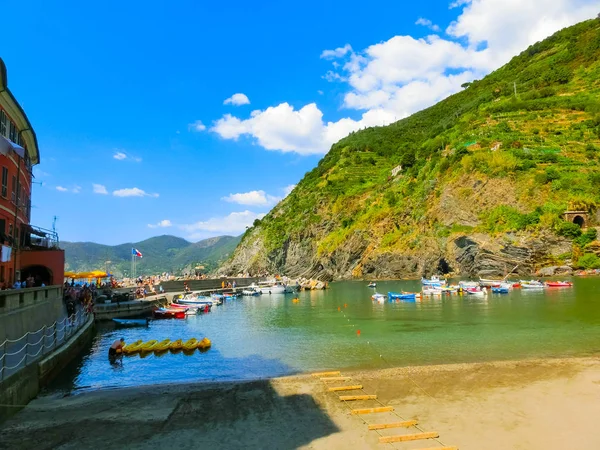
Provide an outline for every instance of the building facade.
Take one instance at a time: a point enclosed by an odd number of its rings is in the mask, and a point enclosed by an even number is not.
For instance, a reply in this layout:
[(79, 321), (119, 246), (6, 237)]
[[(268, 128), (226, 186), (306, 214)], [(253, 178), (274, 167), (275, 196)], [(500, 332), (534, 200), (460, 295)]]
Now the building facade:
[(2, 247), (0, 262), (0, 285), (11, 286), (17, 280), (24, 280), (30, 276), (37, 280), (37, 284), (62, 284), (64, 269), (64, 252), (58, 248), (58, 238), (54, 232), (32, 226), (30, 222), (32, 182), (33, 180), (32, 167), (40, 162), (38, 145), (35, 132), (24, 111), (8, 88), (6, 65), (0, 57), (0, 236)]

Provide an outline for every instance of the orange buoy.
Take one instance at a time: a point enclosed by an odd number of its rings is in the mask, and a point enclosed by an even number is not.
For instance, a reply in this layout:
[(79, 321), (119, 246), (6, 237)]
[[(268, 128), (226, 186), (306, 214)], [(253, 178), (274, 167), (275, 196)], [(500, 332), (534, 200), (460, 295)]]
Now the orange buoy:
[(360, 337), (361, 333), (360, 328), (359, 331), (358, 329), (356, 333), (358, 337), (359, 335)]
[(348, 305), (346, 304), (344, 304), (344, 308), (347, 308)]
[(338, 306), (337, 310), (338, 308), (338, 311), (341, 311), (341, 307)]

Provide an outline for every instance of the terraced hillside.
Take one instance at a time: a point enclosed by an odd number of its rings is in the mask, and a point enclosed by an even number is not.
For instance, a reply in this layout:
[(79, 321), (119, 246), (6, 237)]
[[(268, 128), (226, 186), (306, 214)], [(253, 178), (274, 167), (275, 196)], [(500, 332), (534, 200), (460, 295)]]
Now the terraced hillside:
[[(330, 152), (304, 177), (293, 192), (244, 235), (232, 258), (220, 270), (225, 273), (269, 271), (328, 279), (359, 277), (407, 277), (439, 271), (466, 274), (502, 274), (518, 264), (518, 272), (529, 273), (544, 265), (570, 264), (575, 267), (600, 267), (594, 229), (583, 234), (579, 227), (562, 219), (563, 212), (570, 209), (586, 211), (587, 225), (595, 224), (600, 195), (600, 20), (595, 19), (567, 28), (525, 50), (500, 69), (478, 81), (466, 85), (464, 90), (429, 108), (386, 127), (376, 127), (353, 133), (332, 146)], [(401, 171), (392, 177), (392, 169), (401, 165)]]

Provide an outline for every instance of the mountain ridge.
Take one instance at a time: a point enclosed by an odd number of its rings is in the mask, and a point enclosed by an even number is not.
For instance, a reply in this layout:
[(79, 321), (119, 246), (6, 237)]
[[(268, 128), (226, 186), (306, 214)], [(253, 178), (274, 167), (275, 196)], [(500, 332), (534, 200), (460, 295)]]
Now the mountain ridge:
[(464, 85), (464, 90), (391, 125), (357, 131), (340, 140), (277, 206), (245, 233), (238, 248), (219, 271), (226, 274), (267, 272), (327, 279), (418, 276), (438, 271), (472, 275), (501, 275), (518, 263), (518, 272), (531, 273), (542, 265), (571, 263), (578, 266), (600, 266), (600, 260), (589, 245), (596, 237), (593, 233), (583, 235), (578, 226), (561, 219), (565, 209), (585, 210), (590, 224), (598, 223), (600, 168), (600, 19), (591, 19), (560, 31), (526, 49), (501, 68), (483, 78)]

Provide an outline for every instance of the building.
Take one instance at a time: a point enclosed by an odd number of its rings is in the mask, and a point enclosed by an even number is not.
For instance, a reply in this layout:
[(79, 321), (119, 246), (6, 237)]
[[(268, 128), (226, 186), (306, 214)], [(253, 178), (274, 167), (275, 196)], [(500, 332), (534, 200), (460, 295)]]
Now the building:
[(0, 286), (4, 285), (11, 286), (15, 280), (24, 280), (31, 275), (37, 280), (38, 284), (43, 283), (47, 285), (62, 284), (64, 271), (64, 251), (58, 248), (58, 237), (55, 232), (32, 226), (30, 222), (32, 182), (32, 167), (40, 162), (40, 158), (36, 134), (24, 111), (8, 88), (7, 71), (4, 61), (0, 58), (0, 189), (0, 239), (1, 247), (0, 270)]

